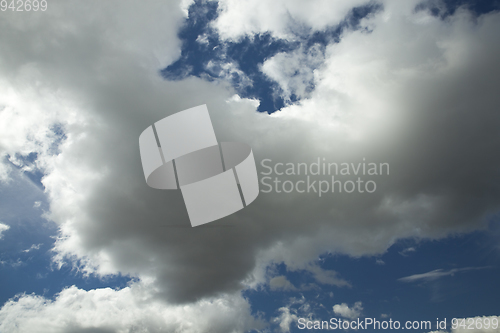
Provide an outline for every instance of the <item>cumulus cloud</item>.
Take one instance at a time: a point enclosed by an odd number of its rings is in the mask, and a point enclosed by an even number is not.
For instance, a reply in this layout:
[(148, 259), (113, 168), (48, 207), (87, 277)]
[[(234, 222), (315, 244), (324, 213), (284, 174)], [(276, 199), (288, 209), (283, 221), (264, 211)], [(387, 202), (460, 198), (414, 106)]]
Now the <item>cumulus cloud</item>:
[(365, 0), (345, 1), (337, 1), (333, 2), (326, 0), (317, 0), (305, 2), (297, 0), (290, 1), (280, 0), (271, 2), (262, 0), (257, 1), (243, 0), (245, 1), (229, 0), (219, 1), (220, 11), (219, 17), (214, 24), (221, 36), (226, 39), (237, 39), (243, 36), (269, 32), (275, 37), (284, 38), (293, 38), (295, 33), (302, 28), (317, 30), (321, 30), (330, 26), (334, 26), (344, 19), (352, 8), (370, 2)]
[(280, 316), (276, 317), (274, 321), (279, 324), (280, 330), (282, 332), (290, 332), (290, 325), (298, 320), (298, 318), (296, 314), (292, 313), (288, 307), (281, 307), (280, 309), (279, 307)]
[(3, 236), (3, 232), (4, 232), (10, 229), (10, 226), (2, 223), (0, 223), (0, 239), (2, 239), (4, 235)]
[(85, 291), (74, 286), (64, 289), (52, 300), (36, 295), (21, 295), (7, 302), (0, 311), (0, 330), (7, 332), (44, 332), (48, 333), (85, 332), (129, 332), (138, 330), (146, 332), (205, 332), (209, 331), (224, 332), (243, 332), (253, 329), (259, 329), (264, 324), (251, 316), (248, 303), (239, 295), (228, 295), (214, 299), (208, 299), (185, 306), (170, 306), (154, 298), (150, 293), (150, 288), (136, 283), (134, 286), (116, 290), (107, 288)]
[(322, 51), (318, 44), (306, 50), (299, 49), (289, 53), (285, 52), (279, 53), (271, 58), (266, 60), (261, 67), (262, 72), (279, 84), (280, 90), (274, 93), (281, 95), (285, 102), (289, 104), (292, 96), (297, 99), (301, 99), (309, 97), (314, 86), (315, 80), (314, 74), (316, 69), (322, 65), (324, 59)]
[[(198, 304), (202, 299), (237, 293), (243, 287), (266, 282), (265, 268), (272, 262), (284, 262), (290, 270), (306, 269), (321, 283), (338, 286), (350, 284), (335, 273), (311, 264), (323, 252), (340, 252), (355, 256), (381, 254), (400, 237), (436, 238), (484, 227), (484, 218), (499, 209), (500, 171), (496, 152), (500, 138), (498, 131), (500, 98), (495, 87), (500, 86), (499, 47), (496, 41), (500, 25), (499, 12), (476, 17), (461, 9), (444, 21), (425, 12), (414, 12), (414, 2), (386, 1), (383, 10), (361, 23), (367, 29), (344, 31), (339, 43), (326, 45), (323, 65), (311, 76), (315, 86), (301, 102), (284, 108), (272, 116), (257, 113), (254, 100), (235, 98), (233, 88), (223, 83), (215, 84), (194, 77), (178, 82), (162, 81), (157, 71), (180, 55), (180, 44), (176, 32), (185, 14), (178, 2), (128, 4), (68, 1), (53, 2), (51, 12), (10, 15), (0, 21), (0, 105), (0, 153), (15, 163), (23, 163), (21, 156), (37, 153), (35, 165), (46, 173), (42, 181), (51, 206), (47, 216), (58, 223), (60, 233), (55, 248), (57, 262), (77, 262), (87, 273), (131, 275), (151, 282), (151, 292), (168, 303)], [(249, 142), (258, 163), (266, 157), (276, 162), (313, 162), (322, 156), (330, 161), (356, 163), (363, 160), (390, 163), (390, 176), (377, 178), (377, 190), (374, 194), (337, 193), (320, 197), (314, 193), (261, 193), (255, 202), (239, 212), (205, 227), (191, 228), (180, 192), (151, 190), (144, 182), (138, 148), (138, 138), (143, 129), (168, 115), (199, 104), (208, 104), (218, 141)], [(227, 2), (223, 2), (216, 26), (230, 38), (271, 30), (276, 35), (286, 34), (288, 25), (299, 21), (317, 30), (339, 21), (355, 4), (351, 2), (329, 2), (325, 10), (304, 10), (294, 2)], [(284, 83), (305, 56), (296, 54), (282, 55), (285, 65), (266, 69), (274, 79)], [(44, 303), (35, 296), (25, 296), (3, 308), (11, 312), (23, 299)], [(273, 26), (240, 17), (244, 11), (250, 19), (255, 14)], [(322, 8), (322, 1), (307, 4), (307, 8)], [(61, 141), (56, 152), (51, 148), (55, 140)], [(303, 180), (292, 175), (289, 180)], [(299, 89), (282, 85), (291, 91)]]
[(315, 319), (314, 311), (317, 309), (317, 305), (323, 307), (322, 305), (317, 303), (313, 301), (307, 301), (303, 295), (299, 298), (291, 297), (286, 305), (278, 309), (279, 315), (271, 320), (279, 326), (280, 331), (285, 332), (289, 332), (292, 323), (297, 323), (299, 318), (306, 318), (311, 321)]
[(346, 303), (338, 304), (334, 305), (333, 308), (334, 313), (348, 319), (356, 319), (360, 317), (363, 309), (362, 304), (362, 302), (358, 301), (360, 302), (355, 302), (355, 304), (351, 307), (349, 307)]

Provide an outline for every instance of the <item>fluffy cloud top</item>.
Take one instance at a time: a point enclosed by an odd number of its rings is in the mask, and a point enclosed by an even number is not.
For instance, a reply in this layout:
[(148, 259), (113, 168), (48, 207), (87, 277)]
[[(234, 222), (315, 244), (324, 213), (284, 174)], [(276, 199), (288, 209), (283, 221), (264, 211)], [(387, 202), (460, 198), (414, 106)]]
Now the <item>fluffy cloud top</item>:
[(262, 323), (252, 317), (248, 303), (241, 296), (235, 295), (221, 297), (217, 299), (200, 301), (187, 306), (170, 306), (154, 298), (150, 293), (148, 288), (137, 284), (132, 287), (127, 287), (118, 291), (108, 288), (86, 291), (72, 286), (60, 292), (54, 300), (48, 300), (41, 296), (31, 295), (23, 295), (6, 303), (0, 311), (0, 331), (5, 332), (28, 332), (73, 333), (94, 332), (105, 333), (110, 332), (121, 333), (134, 331), (151, 332), (206, 332), (210, 331), (223, 332), (242, 332), (262, 327)]
[(360, 317), (363, 309), (362, 304), (362, 302), (357, 302), (351, 307), (349, 307), (346, 303), (338, 304), (334, 305), (333, 308), (334, 313), (348, 319), (355, 319)]

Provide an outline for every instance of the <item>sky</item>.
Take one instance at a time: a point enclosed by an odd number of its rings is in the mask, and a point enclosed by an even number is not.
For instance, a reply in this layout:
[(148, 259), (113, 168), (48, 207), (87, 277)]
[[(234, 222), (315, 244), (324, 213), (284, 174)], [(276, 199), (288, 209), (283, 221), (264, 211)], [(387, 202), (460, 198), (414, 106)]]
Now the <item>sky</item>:
[[(474, 333), (500, 332), (490, 324), (500, 320), (500, 169), (499, 165), (500, 7), (499, 1), (404, 0), (325, 0), (113, 1), (50, 1), (45, 11), (0, 9), (0, 22), (0, 332), (94, 333), (153, 332), (303, 332), (323, 321), (420, 323), (430, 320), (431, 326), (406, 328), (416, 332), (471, 332), (463, 327), (473, 321)], [(246, 143), (253, 149), (261, 192), (255, 201), (238, 212), (202, 226), (192, 228), (180, 191), (148, 188), (142, 170), (138, 137), (148, 126), (172, 114), (206, 103), (218, 142), (233, 141)], [(356, 331), (384, 331), (366, 326)], [(453, 324), (465, 318), (463, 326)], [(324, 327), (312, 331), (333, 331)]]

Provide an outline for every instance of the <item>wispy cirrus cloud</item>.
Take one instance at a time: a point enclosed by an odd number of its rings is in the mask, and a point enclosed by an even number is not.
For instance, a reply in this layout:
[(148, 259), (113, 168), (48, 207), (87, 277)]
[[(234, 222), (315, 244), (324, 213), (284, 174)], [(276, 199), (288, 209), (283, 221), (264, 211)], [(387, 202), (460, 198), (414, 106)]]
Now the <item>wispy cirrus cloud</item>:
[(44, 243), (40, 243), (38, 244), (32, 244), (30, 248), (23, 250), (22, 251), (22, 252), (27, 253), (31, 252), (32, 251), (39, 250), (40, 248), (43, 244)]
[(488, 266), (484, 267), (470, 267), (450, 269), (451, 270), (437, 269), (429, 272), (418, 274), (416, 274), (398, 279), (398, 281), (407, 282), (424, 281), (428, 281), (435, 280), (442, 277), (448, 276), (452, 276), (457, 273), (474, 270), (479, 270), (491, 268)]

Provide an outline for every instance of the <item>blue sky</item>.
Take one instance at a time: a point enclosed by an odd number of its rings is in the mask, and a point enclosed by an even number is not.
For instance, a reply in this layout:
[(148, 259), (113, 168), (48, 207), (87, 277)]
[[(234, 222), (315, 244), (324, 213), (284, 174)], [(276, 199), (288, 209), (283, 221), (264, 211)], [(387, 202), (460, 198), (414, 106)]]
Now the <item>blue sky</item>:
[[(153, 2), (147, 6), (125, 5), (119, 9), (98, 4), (75, 7), (51, 1), (46, 15), (28, 13), (17, 16), (4, 10), (0, 41), (7, 46), (0, 53), (0, 228), (0, 332), (27, 332), (42, 326), (48, 332), (300, 332), (297, 319), (317, 320), (371, 318), (404, 321), (448, 319), (447, 332), (459, 333), (450, 326), (451, 318), (499, 317), (500, 235), (500, 181), (498, 153), (498, 86), (500, 74), (495, 66), (500, 47), (497, 40), (500, 4), (495, 1), (414, 1), (404, 5), (395, 1), (313, 2), (236, 2), (229, 1)], [(337, 162), (357, 162), (363, 159), (391, 163), (391, 175), (377, 178), (378, 190), (373, 196), (330, 193), (324, 197), (297, 194), (261, 193), (256, 201), (237, 214), (214, 223), (214, 228), (190, 228), (180, 193), (154, 191), (143, 183), (137, 140), (142, 130), (162, 117), (201, 104), (207, 104), (219, 141), (243, 141), (252, 145), (259, 173), (264, 157), (277, 162), (310, 162), (321, 156)]]

